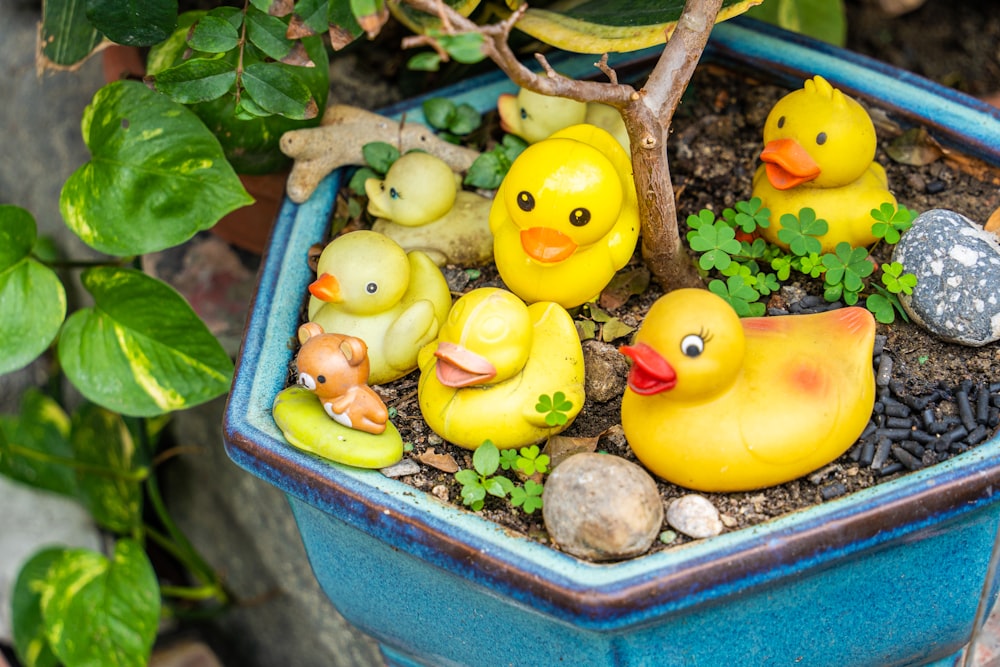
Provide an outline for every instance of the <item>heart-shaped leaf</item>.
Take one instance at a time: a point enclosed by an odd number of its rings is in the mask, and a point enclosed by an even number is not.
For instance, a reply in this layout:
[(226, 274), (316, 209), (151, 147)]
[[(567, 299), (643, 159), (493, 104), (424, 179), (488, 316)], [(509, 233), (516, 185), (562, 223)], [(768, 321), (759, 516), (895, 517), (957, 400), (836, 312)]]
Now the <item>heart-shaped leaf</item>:
[(224, 214), (253, 202), (240, 183), (216, 139), (195, 114), (183, 106), (135, 81), (118, 81), (101, 88), (85, 111), (82, 122), (83, 136), (93, 158), (73, 173), (62, 189), (59, 208), (68, 226), (91, 246), (105, 253), (124, 256), (152, 252), (183, 243), (199, 231), (212, 227)]
[(71, 439), (76, 458), (79, 462), (121, 474), (100, 474), (84, 469), (78, 470), (79, 494), (97, 523), (103, 527), (122, 534), (126, 533), (141, 523), (142, 493), (138, 475), (139, 459), (133, 438), (120, 415), (89, 403), (84, 405), (74, 414)]
[(16, 206), (0, 205), (0, 374), (19, 369), (31, 362), (48, 347), (58, 332), (66, 313), (66, 296), (62, 283), (52, 270), (33, 259), (30, 254), (36, 242), (36, 224), (30, 213)]
[(228, 388), (233, 367), (230, 358), (183, 298), (170, 286), (135, 270), (99, 266), (82, 273), (83, 286), (94, 296), (95, 306), (79, 310), (66, 320), (58, 348), (59, 357), (68, 379), (90, 400), (114, 411), (136, 416), (152, 416), (202, 403), (225, 392)]
[(82, 549), (66, 549), (50, 564), (44, 582), (37, 582), (41, 590), (41, 612), (46, 637), (56, 656), (66, 665), (102, 665), (108, 667), (143, 667), (147, 664), (156, 633), (160, 610), (159, 588), (154, 570), (141, 546), (133, 540), (124, 539), (117, 542), (111, 561), (100, 553)]
[(72, 460), (73, 451), (70, 441), (70, 418), (56, 402), (35, 389), (30, 389), (22, 395), (19, 415), (15, 418), (4, 416), (0, 417), (0, 473), (34, 487), (73, 497), (77, 496), (77, 485), (73, 470), (58, 460)]
[(65, 549), (60, 547), (53, 547), (36, 552), (22, 567), (18, 575), (11, 595), (12, 615), (12, 631), (15, 649), (21, 662), (27, 667), (57, 667), (60, 661), (53, 652), (46, 636), (41, 607), (42, 594), (47, 588), (48, 574), (52, 565), (60, 559)]

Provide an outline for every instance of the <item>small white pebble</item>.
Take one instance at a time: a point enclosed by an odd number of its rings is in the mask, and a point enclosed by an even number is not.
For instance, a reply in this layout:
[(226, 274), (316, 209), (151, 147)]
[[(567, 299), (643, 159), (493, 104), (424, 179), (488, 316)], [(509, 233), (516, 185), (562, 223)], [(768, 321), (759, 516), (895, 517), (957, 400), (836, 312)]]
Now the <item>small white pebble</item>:
[(693, 538), (700, 539), (718, 535), (722, 532), (724, 527), (718, 511), (710, 501), (701, 495), (689, 494), (676, 499), (669, 504), (666, 514), (667, 523), (676, 530)]

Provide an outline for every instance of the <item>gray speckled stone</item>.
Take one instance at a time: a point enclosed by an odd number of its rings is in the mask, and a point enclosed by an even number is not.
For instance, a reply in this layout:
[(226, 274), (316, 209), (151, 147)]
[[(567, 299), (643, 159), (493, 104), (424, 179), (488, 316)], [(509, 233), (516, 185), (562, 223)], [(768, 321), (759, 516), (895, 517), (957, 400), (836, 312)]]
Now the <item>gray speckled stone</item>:
[(935, 209), (921, 213), (893, 251), (893, 259), (903, 264), (906, 271), (915, 274), (918, 281), (912, 295), (903, 295), (901, 299), (903, 306), (913, 321), (944, 340), (970, 346), (981, 346), (1000, 339), (1000, 244), (995, 236), (967, 218), (953, 211)]

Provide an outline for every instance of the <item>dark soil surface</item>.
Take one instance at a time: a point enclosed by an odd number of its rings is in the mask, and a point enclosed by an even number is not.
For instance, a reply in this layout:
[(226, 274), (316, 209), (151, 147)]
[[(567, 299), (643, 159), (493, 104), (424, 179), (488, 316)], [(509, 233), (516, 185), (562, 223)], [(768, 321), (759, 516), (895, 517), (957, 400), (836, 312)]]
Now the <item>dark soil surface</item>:
[[(930, 435), (899, 437), (878, 447), (878, 436), (866, 437), (835, 462), (802, 479), (768, 489), (744, 493), (706, 494), (720, 511), (727, 530), (734, 530), (841, 496), (937, 462), (977, 444), (996, 431), (1000, 391), (1000, 347), (995, 343), (978, 349), (945, 344), (912, 325), (898, 322), (890, 326), (878, 325), (885, 355), (893, 361), (891, 385), (881, 389), (872, 426), (885, 427), (898, 409), (906, 412), (910, 430)], [(771, 107), (787, 90), (757, 82), (747, 83), (718, 68), (700, 68), (674, 123), (670, 152), (680, 220), (705, 208), (718, 211), (750, 196), (750, 182), (761, 146), (760, 130)], [(949, 3), (931, 0), (920, 11), (888, 22), (871, 3), (850, 3), (851, 47), (982, 97), (1000, 89), (1000, 20), (985, 2)], [(890, 161), (884, 149), (903, 131), (893, 119), (875, 111), (881, 148), (876, 159), (888, 168), (890, 184), (899, 202), (916, 211), (945, 207), (982, 223), (1000, 204), (1000, 171), (957, 156), (914, 167)], [(461, 468), (471, 468), (471, 452), (444, 443), (422, 422), (416, 398), (417, 372), (403, 379), (378, 388), (386, 403), (397, 411), (393, 421), (413, 448), (406, 456), (417, 461), (429, 452), (450, 455)], [(589, 399), (566, 435), (592, 439), (591, 447), (635, 461), (620, 429), (620, 397), (602, 403)], [(490, 498), (481, 514), (509, 528), (544, 542), (548, 541), (540, 513), (529, 515), (511, 509), (507, 502)], [(421, 462), (421, 471), (402, 480), (450, 502), (460, 503), (460, 486), (451, 475)], [(649, 306), (661, 293), (656, 286), (608, 311), (625, 323), (637, 327)], [(791, 283), (768, 304), (783, 309), (822, 292), (818, 283)], [(473, 280), (461, 269), (447, 272), (457, 292), (501, 283), (489, 268)], [(959, 404), (966, 399), (987, 425), (983, 430), (962, 426)], [(660, 494), (665, 503), (689, 491), (661, 481)], [(888, 249), (876, 249), (875, 256), (887, 261)], [(941, 437), (964, 429), (967, 435)], [(624, 338), (612, 342), (616, 347), (628, 341)], [(671, 545), (682, 544), (686, 538), (678, 537)], [(636, 257), (630, 269), (641, 265)], [(653, 550), (668, 547), (657, 542)]]

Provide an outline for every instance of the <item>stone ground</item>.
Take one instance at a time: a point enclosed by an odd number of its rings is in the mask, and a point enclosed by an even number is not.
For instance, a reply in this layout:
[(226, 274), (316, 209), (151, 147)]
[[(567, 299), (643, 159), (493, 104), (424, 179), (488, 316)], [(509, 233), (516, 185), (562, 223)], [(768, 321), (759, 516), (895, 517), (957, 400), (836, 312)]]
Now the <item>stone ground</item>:
[[(196, 453), (174, 459), (164, 470), (168, 501), (196, 545), (225, 576), (244, 604), (194, 633), (186, 629), (165, 635), (173, 643), (174, 661), (157, 663), (162, 667), (183, 665), (267, 667), (282, 664), (298, 667), (368, 667), (382, 663), (375, 644), (341, 618), (319, 590), (311, 574), (286, 501), (281, 494), (232, 465), (223, 451), (221, 431), (222, 399), (180, 415), (175, 421), (178, 444), (190, 445)], [(99, 61), (88, 62), (78, 73), (62, 73), (36, 78), (33, 59), (38, 0), (3, 0), (0, 25), (0, 54), (6, 67), (0, 70), (0, 87), (5, 101), (0, 107), (0, 145), (5, 159), (0, 160), (0, 202), (19, 205), (34, 213), (43, 234), (53, 235), (67, 254), (85, 258), (92, 253), (62, 225), (57, 203), (60, 185), (88, 157), (79, 134), (79, 117), (94, 91), (102, 85)], [(19, 559), (42, 543), (98, 544), (100, 538), (76, 510), (0, 480), (0, 605), (0, 645), (10, 642), (5, 593)], [(391, 92), (368, 87), (353, 74), (359, 63), (347, 57), (334, 65), (335, 99), (342, 102), (381, 104), (390, 101)], [(969, 665), (1000, 667), (1000, 616), (993, 617), (980, 637)], [(33, 368), (0, 378), (0, 412), (13, 411), (22, 388), (38, 381), (41, 370)], [(220, 335), (234, 353), (243, 319), (240, 308), (217, 322)], [(252, 269), (241, 276), (229, 300), (246, 305), (253, 284)], [(994, 48), (979, 59), (1000, 70), (1000, 56)], [(209, 242), (204, 252), (232, 253)]]

